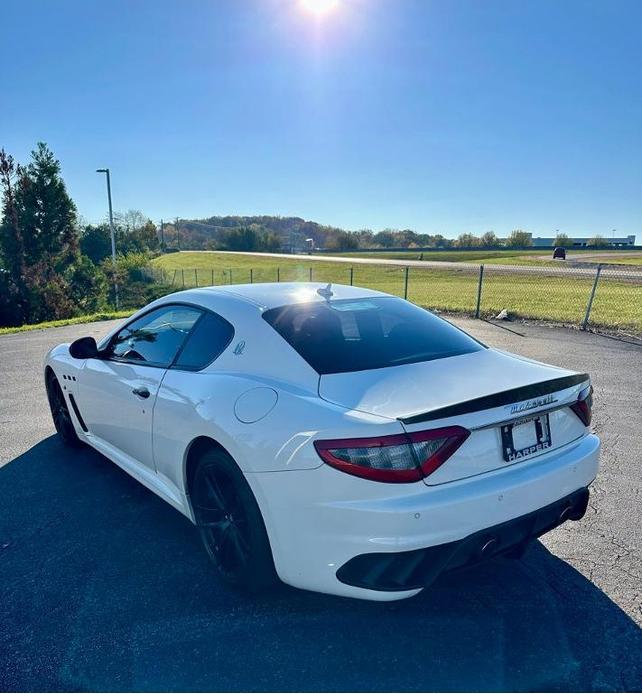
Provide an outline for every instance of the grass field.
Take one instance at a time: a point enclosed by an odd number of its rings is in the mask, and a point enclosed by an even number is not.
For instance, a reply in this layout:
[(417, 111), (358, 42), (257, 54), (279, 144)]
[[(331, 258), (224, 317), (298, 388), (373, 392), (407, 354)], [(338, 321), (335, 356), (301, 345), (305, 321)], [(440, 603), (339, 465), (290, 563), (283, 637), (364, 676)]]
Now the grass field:
[[(161, 256), (153, 261), (155, 267), (172, 287), (176, 288), (222, 284), (275, 281), (321, 281), (357, 285), (403, 296), (405, 289), (405, 268), (398, 266), (355, 264), (352, 268), (346, 263), (315, 261), (309, 262), (283, 258), (206, 253), (181, 252)], [(492, 264), (485, 271), (480, 312), (486, 316), (494, 315), (505, 308), (514, 316), (578, 324), (582, 321), (593, 283), (592, 276), (554, 275), (546, 272), (546, 267), (532, 274), (512, 274), (493, 269)], [(475, 313), (479, 272), (478, 266), (462, 263), (461, 268), (410, 268), (408, 276), (408, 298), (417, 304), (441, 311)], [(592, 323), (642, 333), (642, 282), (627, 277), (618, 279), (603, 274), (593, 306)]]
[(414, 250), (406, 251), (380, 252), (364, 252), (342, 253), (341, 255), (352, 257), (376, 258), (383, 259), (441, 261), (481, 264), (496, 263), (527, 265), (540, 265), (553, 264), (553, 260), (544, 260), (539, 257), (543, 255), (542, 250), (536, 251), (486, 251), (482, 250), (476, 251), (452, 251), (452, 250), (421, 252)]
[(642, 266), (642, 253), (630, 252), (626, 254), (616, 255), (607, 253), (605, 254), (597, 254), (591, 258), (591, 262), (597, 262), (622, 265)]
[[(353, 257), (406, 260), (444, 261), (481, 264), (496, 264), (542, 266), (556, 266), (565, 265), (563, 261), (553, 260), (551, 251), (545, 249), (529, 250), (461, 251), (453, 250), (421, 252), (414, 250), (386, 252), (364, 252), (342, 253), (341, 255)], [(568, 261), (638, 265), (642, 265), (642, 253), (634, 251), (597, 251), (593, 249), (580, 249), (568, 251)]]

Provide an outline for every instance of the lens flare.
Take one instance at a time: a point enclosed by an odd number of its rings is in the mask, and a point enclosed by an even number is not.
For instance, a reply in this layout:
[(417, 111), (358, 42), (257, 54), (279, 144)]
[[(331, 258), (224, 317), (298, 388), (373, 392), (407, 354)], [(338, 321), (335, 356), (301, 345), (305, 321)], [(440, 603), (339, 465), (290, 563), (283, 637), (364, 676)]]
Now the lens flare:
[(318, 16), (324, 15), (336, 8), (338, 4), (339, 0), (300, 0), (303, 8), (308, 11)]

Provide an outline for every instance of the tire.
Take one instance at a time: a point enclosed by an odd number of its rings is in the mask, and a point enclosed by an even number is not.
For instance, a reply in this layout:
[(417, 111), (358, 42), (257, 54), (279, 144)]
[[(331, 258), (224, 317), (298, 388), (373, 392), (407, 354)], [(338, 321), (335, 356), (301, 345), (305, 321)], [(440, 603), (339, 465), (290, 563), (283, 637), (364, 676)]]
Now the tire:
[(197, 463), (190, 489), (193, 510), (202, 543), (215, 568), (220, 579), (227, 585), (253, 592), (265, 590), (278, 582), (269, 541), (262, 516), (253, 494), (243, 474), (230, 456), (222, 450), (210, 450), (201, 455)]
[(46, 380), (46, 387), (48, 399), (54, 425), (58, 434), (65, 445), (76, 448), (81, 446), (82, 443), (77, 435), (75, 428), (64, 394), (56, 376), (51, 371)]

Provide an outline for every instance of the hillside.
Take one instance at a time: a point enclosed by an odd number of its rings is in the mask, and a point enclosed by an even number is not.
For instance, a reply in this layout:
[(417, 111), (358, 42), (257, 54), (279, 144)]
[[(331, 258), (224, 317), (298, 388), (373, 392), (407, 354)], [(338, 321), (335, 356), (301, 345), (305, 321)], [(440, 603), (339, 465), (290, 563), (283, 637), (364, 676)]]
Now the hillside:
[[(179, 221), (180, 239), (181, 248), (200, 249), (214, 249), (229, 246), (230, 232), (234, 230), (252, 230), (262, 237), (270, 237), (273, 245), (285, 249), (296, 248), (301, 249), (305, 247), (307, 239), (313, 239), (315, 247), (353, 248), (357, 246), (357, 238), (345, 230), (321, 224), (298, 217), (287, 217), (264, 215), (249, 216), (232, 215), (228, 216), (215, 216), (199, 219), (183, 219)], [(176, 242), (171, 233), (173, 227), (168, 225), (167, 243), (173, 246)]]

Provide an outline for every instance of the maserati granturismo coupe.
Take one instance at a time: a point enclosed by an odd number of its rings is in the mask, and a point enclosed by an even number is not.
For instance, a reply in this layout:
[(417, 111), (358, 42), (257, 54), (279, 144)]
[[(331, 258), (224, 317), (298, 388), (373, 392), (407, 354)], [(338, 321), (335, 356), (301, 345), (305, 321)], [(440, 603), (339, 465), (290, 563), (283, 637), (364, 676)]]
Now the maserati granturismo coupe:
[(414, 596), (442, 574), (501, 555), (518, 557), (528, 543), (567, 520), (580, 520), (587, 507), (589, 486), (597, 474), (600, 442), (590, 431), (592, 392), (589, 376), (489, 348), (439, 316), (399, 298), (359, 287), (310, 283), (274, 283), (196, 288), (154, 300), (97, 343), (90, 336), (53, 348), (44, 359), (44, 378), (56, 430), (66, 445), (91, 445), (194, 522), (219, 577), (227, 583), (255, 591), (280, 580), (294, 587), (378, 601)]

